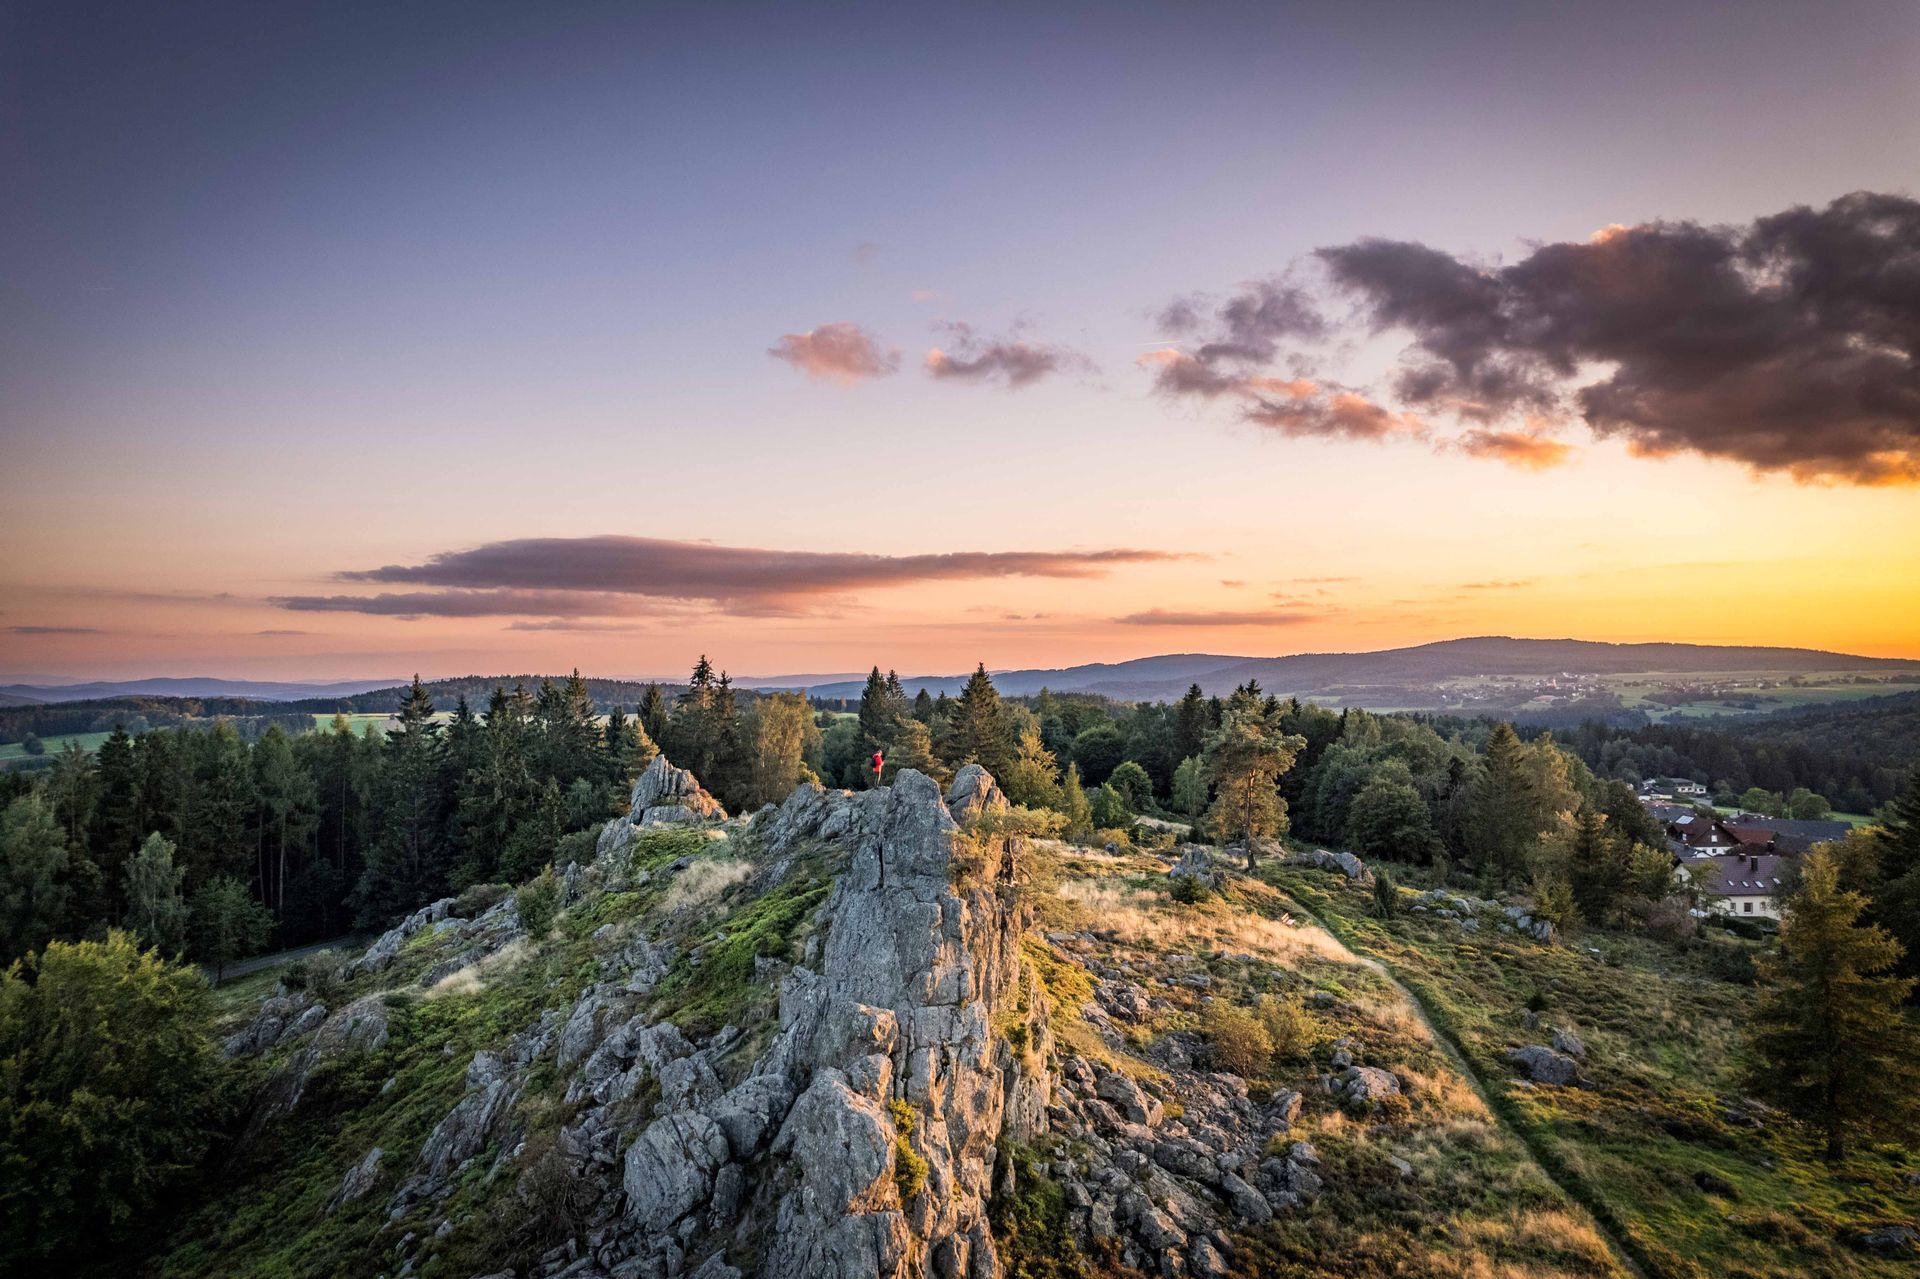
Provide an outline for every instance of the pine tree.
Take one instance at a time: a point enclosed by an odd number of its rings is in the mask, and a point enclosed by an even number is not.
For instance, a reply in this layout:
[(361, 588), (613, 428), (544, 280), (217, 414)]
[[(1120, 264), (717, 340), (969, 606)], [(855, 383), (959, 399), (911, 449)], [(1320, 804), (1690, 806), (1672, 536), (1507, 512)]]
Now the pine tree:
[(1177, 761), (1198, 756), (1203, 749), (1210, 731), (1205, 697), (1199, 685), (1194, 682), (1175, 708), (1172, 749), (1173, 756)]
[(1484, 753), (1485, 770), (1474, 790), (1469, 823), (1468, 865), (1499, 883), (1520, 878), (1526, 868), (1527, 855), (1535, 843), (1542, 828), (1535, 820), (1535, 805), (1528, 752), (1509, 723), (1495, 724)]
[(648, 684), (644, 690), (636, 713), (643, 736), (662, 746), (667, 742), (669, 727), (669, 714), (666, 701), (658, 684)]
[(1868, 920), (1886, 929), (1903, 948), (1899, 971), (1905, 976), (1920, 976), (1920, 765), (1915, 765), (1904, 791), (1889, 804), (1877, 838), (1878, 883), (1869, 910)]
[(1568, 860), (1567, 875), (1575, 903), (1582, 917), (1591, 924), (1602, 925), (1611, 922), (1628, 887), (1630, 851), (1625, 842), (1606, 830), (1606, 818), (1592, 806), (1580, 809)]
[(1258, 688), (1247, 687), (1237, 691), (1220, 728), (1209, 740), (1206, 756), (1208, 776), (1216, 796), (1208, 817), (1208, 826), (1222, 837), (1231, 832), (1244, 840), (1248, 872), (1254, 871), (1257, 861), (1257, 838), (1282, 834), (1287, 828), (1287, 804), (1278, 792), (1278, 779), (1290, 768), (1305, 743), (1303, 738), (1279, 731), (1277, 708), (1270, 712), (1258, 699)]
[(953, 742), (951, 751), (942, 750), (955, 765), (978, 762), (997, 778), (1011, 760), (1013, 750), (1012, 737), (1005, 710), (990, 678), (981, 662), (967, 681), (957, 702), (951, 730)]
[(117, 922), (121, 917), (119, 906), (124, 869), (140, 843), (139, 811), (140, 801), (139, 776), (133, 740), (119, 723), (96, 753), (99, 798), (87, 836), (92, 859), (111, 888), (112, 899), (100, 913), (110, 922)]
[(1889, 974), (1901, 955), (1898, 942), (1882, 928), (1857, 922), (1867, 903), (1864, 895), (1840, 889), (1836, 861), (1828, 849), (1818, 848), (1805, 856), (1803, 886), (1788, 902), (1781, 924), (1778, 953), (1757, 961), (1761, 995), (1749, 1019), (1749, 1043), (1757, 1062), (1751, 1084), (1755, 1091), (1824, 1133), (1826, 1159), (1839, 1162), (1853, 1137), (1908, 1136), (1920, 1111), (1920, 1034), (1899, 1008), (1916, 981)]
[(1029, 724), (1023, 726), (1017, 735), (1014, 754), (1003, 775), (997, 775), (996, 779), (1007, 796), (1014, 804), (1034, 808), (1053, 808), (1059, 805), (1061, 798), (1061, 785), (1055, 756), (1043, 744), (1037, 725)]
[(356, 891), (357, 913), (362, 925), (375, 926), (431, 899), (447, 886), (443, 817), (443, 796), (438, 783), (442, 746), (429, 695), (417, 675), (398, 709), (398, 726), (388, 732), (382, 750), (383, 763), (379, 829)]

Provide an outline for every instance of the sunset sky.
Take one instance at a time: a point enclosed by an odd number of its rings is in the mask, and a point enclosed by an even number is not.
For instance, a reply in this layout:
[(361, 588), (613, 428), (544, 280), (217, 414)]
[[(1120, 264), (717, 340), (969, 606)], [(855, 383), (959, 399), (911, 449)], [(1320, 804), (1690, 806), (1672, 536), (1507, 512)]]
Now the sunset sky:
[(54, 2), (0, 6), (0, 680), (199, 675), (306, 679), (567, 670), (618, 677), (679, 674), (703, 651), (736, 674), (1054, 666), (1190, 650), (1254, 655), (1381, 648), (1472, 634), (1795, 645), (1920, 658), (1920, 5), (1362, 3), (1298, 5), (832, 6), (529, 4), (124, 5), (113, 21)]

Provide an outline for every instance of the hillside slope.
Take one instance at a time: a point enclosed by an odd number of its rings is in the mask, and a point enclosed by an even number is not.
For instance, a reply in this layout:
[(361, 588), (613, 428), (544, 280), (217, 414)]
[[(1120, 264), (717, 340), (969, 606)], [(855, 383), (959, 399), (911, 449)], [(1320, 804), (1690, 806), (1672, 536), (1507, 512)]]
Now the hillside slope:
[(708, 816), (693, 779), (660, 763), (636, 784), (634, 815), (606, 828), (594, 863), (558, 876), (559, 914), (529, 934), (518, 897), (442, 901), (412, 916), (341, 970), (313, 964), (263, 1004), (235, 1000), (229, 1047), (252, 1095), (249, 1119), (211, 1193), (158, 1242), (150, 1267), (162, 1275), (697, 1276), (1433, 1275), (1621, 1276), (1604, 1236), (1487, 1111), (1399, 993), (1265, 883), (1235, 875), (1198, 905), (1173, 902), (1161, 854), (1118, 855), (994, 834), (994, 787), (975, 770), (947, 798), (918, 773), (859, 795), (804, 786), (781, 808), (731, 822)]

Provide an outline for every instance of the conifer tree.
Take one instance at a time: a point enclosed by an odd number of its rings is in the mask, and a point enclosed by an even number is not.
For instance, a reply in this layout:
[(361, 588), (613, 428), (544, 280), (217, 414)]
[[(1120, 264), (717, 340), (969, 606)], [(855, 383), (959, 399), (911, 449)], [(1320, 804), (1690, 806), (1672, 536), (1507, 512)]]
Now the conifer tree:
[(1580, 810), (1568, 858), (1567, 875), (1574, 900), (1582, 918), (1595, 925), (1609, 924), (1617, 912), (1619, 901), (1628, 888), (1630, 848), (1607, 829), (1605, 816), (1591, 806)]
[(96, 760), (99, 796), (88, 834), (88, 845), (93, 862), (99, 867), (113, 897), (103, 915), (111, 923), (121, 918), (118, 907), (125, 867), (140, 843), (139, 812), (140, 799), (138, 770), (133, 739), (119, 723), (98, 750)]
[(36, 792), (15, 798), (0, 816), (0, 963), (46, 945), (62, 924), (68, 908), (70, 860), (65, 838), (53, 813)]
[(1305, 743), (1301, 736), (1286, 734), (1279, 729), (1277, 707), (1270, 710), (1258, 700), (1258, 689), (1250, 686), (1237, 691), (1219, 730), (1210, 738), (1206, 755), (1208, 776), (1216, 795), (1207, 825), (1223, 839), (1230, 833), (1244, 840), (1248, 872), (1254, 871), (1257, 862), (1256, 839), (1281, 834), (1287, 829), (1287, 803), (1278, 793), (1278, 779), (1290, 768)]
[(359, 920), (365, 926), (379, 925), (433, 897), (446, 886), (442, 793), (438, 784), (442, 746), (429, 695), (417, 674), (397, 711), (398, 726), (388, 732), (384, 742), (379, 831), (356, 893)]
[(1781, 924), (1778, 953), (1757, 961), (1761, 994), (1749, 1021), (1749, 1044), (1757, 1061), (1751, 1084), (1755, 1091), (1824, 1133), (1826, 1158), (1833, 1163), (1845, 1158), (1849, 1142), (1858, 1137), (1910, 1137), (1920, 1110), (1920, 1034), (1900, 1010), (1916, 981), (1890, 974), (1900, 955), (1899, 943), (1882, 928), (1858, 922), (1867, 903), (1864, 895), (1840, 889), (1835, 855), (1827, 848), (1817, 848), (1805, 856), (1802, 887), (1788, 902)]
[(1005, 710), (990, 678), (981, 662), (967, 681), (957, 701), (951, 727), (952, 750), (944, 751), (955, 765), (978, 762), (997, 778), (1012, 758), (1012, 737)]
[(1493, 728), (1484, 755), (1485, 770), (1474, 789), (1469, 824), (1468, 864), (1497, 882), (1509, 882), (1522, 876), (1528, 855), (1541, 830), (1534, 817), (1535, 804), (1527, 750), (1509, 723), (1501, 722)]
[(1077, 765), (1069, 763), (1062, 786), (1060, 810), (1066, 817), (1064, 832), (1069, 840), (1084, 841), (1090, 838), (1094, 829), (1090, 801), (1083, 787)]
[(1920, 976), (1920, 765), (1916, 765), (1909, 777), (1905, 790), (1889, 804), (1877, 838), (1878, 883), (1869, 911), (1869, 919), (1887, 930), (1903, 948), (1899, 971), (1906, 976)]

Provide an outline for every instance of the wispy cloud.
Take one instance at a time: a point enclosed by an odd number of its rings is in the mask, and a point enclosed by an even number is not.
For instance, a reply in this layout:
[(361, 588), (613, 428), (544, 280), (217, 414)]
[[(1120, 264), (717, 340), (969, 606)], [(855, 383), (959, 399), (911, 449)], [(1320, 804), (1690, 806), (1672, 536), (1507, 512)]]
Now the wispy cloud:
[(857, 324), (842, 321), (824, 324), (805, 332), (785, 334), (767, 353), (812, 377), (847, 385), (887, 375), (897, 370), (899, 363), (898, 351), (883, 349), (874, 336)]
[(17, 625), (5, 628), (7, 633), (23, 636), (46, 636), (105, 634), (100, 628), (76, 626), (44, 625)]
[(930, 349), (925, 358), (926, 370), (935, 379), (979, 382), (1000, 381), (1010, 390), (1029, 386), (1049, 375), (1062, 372), (1093, 372), (1094, 366), (1085, 356), (1062, 347), (1018, 338), (986, 339), (978, 336), (968, 324), (956, 322), (944, 326), (949, 336), (948, 349)]
[(424, 563), (340, 572), (340, 581), (425, 588), (372, 595), (308, 595), (280, 597), (272, 602), (294, 611), (344, 611), (404, 617), (514, 616), (559, 619), (650, 615), (694, 604), (741, 616), (813, 612), (823, 600), (864, 590), (928, 582), (1023, 577), (1066, 579), (1100, 577), (1118, 566), (1194, 558), (1180, 553), (1127, 548), (1057, 551), (956, 552), (893, 556), (853, 552), (790, 551), (616, 535), (592, 537), (515, 539), (434, 555)]
[(1498, 579), (1494, 580), (1462, 583), (1460, 589), (1474, 591), (1507, 590), (1524, 588), (1533, 585), (1533, 579)]
[(1274, 627), (1295, 625), (1321, 620), (1320, 614), (1294, 611), (1184, 611), (1153, 609), (1111, 618), (1117, 624), (1137, 626), (1178, 627)]

